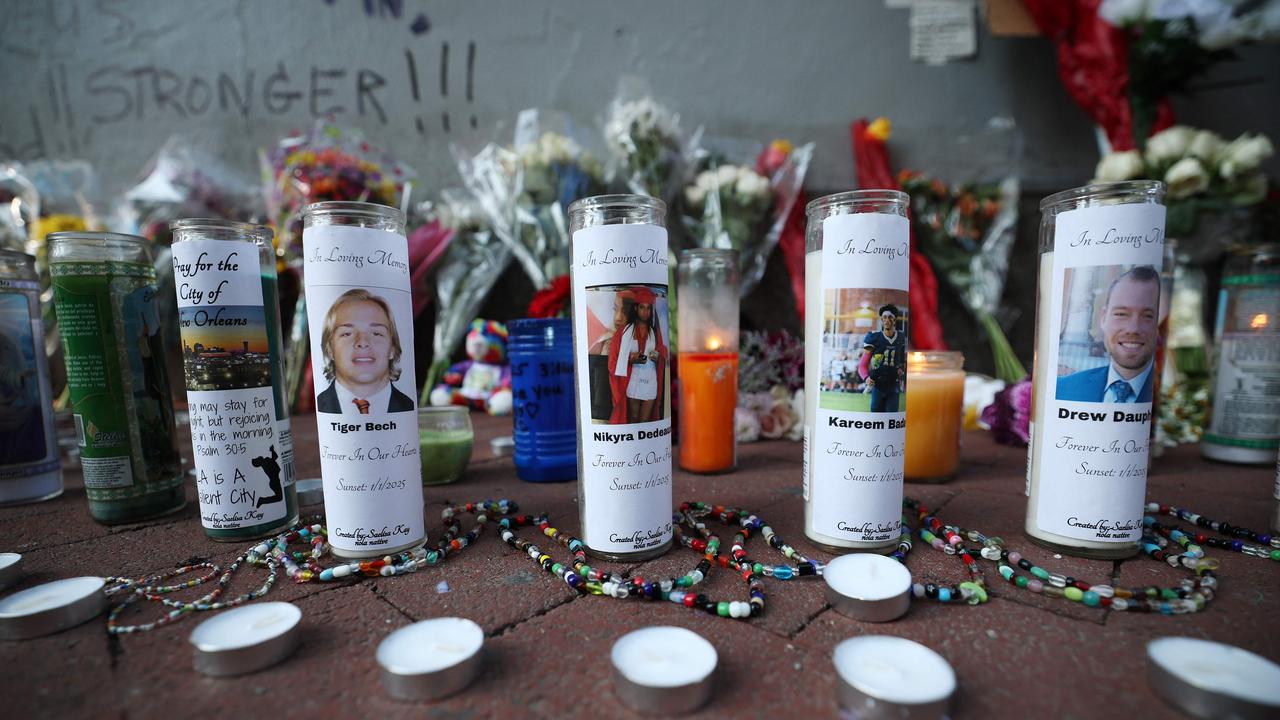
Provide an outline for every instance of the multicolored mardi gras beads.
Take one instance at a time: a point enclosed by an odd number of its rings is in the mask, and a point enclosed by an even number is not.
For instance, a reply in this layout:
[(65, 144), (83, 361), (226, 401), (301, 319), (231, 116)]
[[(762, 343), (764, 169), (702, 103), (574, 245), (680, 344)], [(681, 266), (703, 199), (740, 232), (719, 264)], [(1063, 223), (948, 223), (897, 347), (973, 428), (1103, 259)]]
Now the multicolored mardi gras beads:
[[(1146, 505), (1147, 515), (1144, 519), (1144, 525), (1162, 537), (1186, 548), (1191, 545), (1204, 546), (1236, 552), (1246, 555), (1280, 562), (1280, 536), (1255, 531), (1213, 520), (1183, 508), (1153, 502)], [(1154, 520), (1153, 514), (1171, 516), (1193, 524), (1200, 528), (1194, 535), (1183, 531), (1175, 526), (1165, 526)], [(1209, 530), (1231, 538), (1224, 539), (1207, 536), (1203, 530)], [(1244, 540), (1250, 540), (1257, 544), (1250, 544)]]

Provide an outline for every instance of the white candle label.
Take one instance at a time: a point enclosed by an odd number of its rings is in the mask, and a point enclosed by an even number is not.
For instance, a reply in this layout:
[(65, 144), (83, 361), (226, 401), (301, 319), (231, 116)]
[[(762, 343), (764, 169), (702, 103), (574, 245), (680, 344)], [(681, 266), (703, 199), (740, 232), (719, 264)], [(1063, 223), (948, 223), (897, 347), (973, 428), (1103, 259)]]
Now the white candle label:
[(671, 539), (672, 479), (670, 406), (667, 233), (664, 227), (645, 224), (595, 226), (576, 231), (573, 237), (573, 292), (579, 413), (582, 436), (584, 541), (591, 549), (628, 554), (663, 545)]
[(1151, 203), (1070, 210), (1056, 216), (1054, 253), (1041, 262), (1052, 263), (1052, 283), (1047, 297), (1050, 325), (1037, 331), (1051, 333), (1048, 349), (1049, 386), (1043, 388), (1043, 411), (1036, 410), (1043, 434), (1032, 469), (1039, 472), (1038, 492), (1032, 492), (1037, 527), (1057, 535), (1098, 542), (1133, 542), (1141, 537), (1154, 378), (1154, 356), (1158, 349), (1158, 318), (1165, 207)]
[(898, 215), (859, 213), (824, 218), (820, 271), (822, 300), (820, 316), (810, 319), (806, 361), (817, 365), (817, 398), (815, 418), (806, 452), (806, 497), (811, 504), (813, 530), (824, 535), (859, 542), (879, 542), (898, 538), (901, 523), (904, 461), (909, 267), (909, 221)]
[[(1234, 283), (1220, 290), (1215, 340), (1217, 344), (1212, 408), (1204, 437), (1205, 442), (1257, 451), (1275, 449), (1280, 442), (1280, 336), (1274, 329), (1275, 316), (1280, 308), (1280, 284), (1275, 280), (1228, 278), (1225, 283)], [(1245, 279), (1247, 283), (1233, 284)]]
[(260, 262), (256, 245), (209, 240), (192, 240), (174, 244), (172, 249), (196, 478), (202, 526), (218, 530), (251, 527), (281, 520), (288, 514), (284, 491), (293, 481), (293, 455), (287, 420), (277, 407), (274, 389)]
[(305, 277), (325, 509), (329, 528), (329, 540), (336, 549), (354, 554), (374, 553), (382, 548), (402, 548), (425, 538), (417, 417), (413, 330), (407, 242), (403, 235), (356, 226), (318, 225), (304, 230)]

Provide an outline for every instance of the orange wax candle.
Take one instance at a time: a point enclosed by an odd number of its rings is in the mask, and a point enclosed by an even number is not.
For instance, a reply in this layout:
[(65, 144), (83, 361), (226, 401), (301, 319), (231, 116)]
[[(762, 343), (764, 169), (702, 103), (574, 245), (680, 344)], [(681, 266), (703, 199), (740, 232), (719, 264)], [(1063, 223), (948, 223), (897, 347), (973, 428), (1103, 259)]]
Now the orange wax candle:
[(912, 352), (908, 358), (906, 405), (905, 478), (909, 481), (937, 482), (949, 479), (958, 468), (964, 387), (963, 355), (958, 352), (927, 352)]
[(730, 470), (736, 466), (736, 447), (734, 415), (737, 401), (738, 367), (738, 353), (690, 353), (679, 353), (678, 360), (680, 416), (679, 425), (679, 466), (685, 470), (704, 473)]

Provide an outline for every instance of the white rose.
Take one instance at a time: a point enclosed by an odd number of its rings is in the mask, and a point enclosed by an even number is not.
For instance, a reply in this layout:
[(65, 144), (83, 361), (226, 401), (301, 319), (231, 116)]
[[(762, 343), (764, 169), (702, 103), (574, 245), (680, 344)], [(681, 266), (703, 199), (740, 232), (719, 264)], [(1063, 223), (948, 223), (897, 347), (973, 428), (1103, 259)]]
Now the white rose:
[(1113, 26), (1119, 27), (1140, 21), (1147, 17), (1149, 0), (1104, 0), (1098, 8), (1098, 15)]
[(1164, 161), (1173, 161), (1185, 156), (1188, 148), (1197, 131), (1187, 126), (1176, 125), (1152, 136), (1147, 140), (1145, 155), (1148, 164), (1157, 165)]
[(685, 197), (688, 203), (692, 206), (699, 206), (704, 202), (707, 192), (705, 188), (695, 184), (686, 187), (684, 191)]
[(1206, 162), (1214, 160), (1227, 143), (1217, 134), (1208, 130), (1201, 130), (1195, 134), (1187, 149), (1187, 154)]
[(738, 178), (735, 184), (735, 190), (737, 194), (750, 197), (755, 196), (761, 193), (763, 189), (767, 188), (767, 183), (762, 176), (748, 169), (747, 172), (742, 173)]
[(1141, 155), (1135, 150), (1116, 152), (1109, 153), (1100, 160), (1095, 170), (1095, 179), (1102, 182), (1127, 180), (1140, 177), (1144, 171), (1144, 166)]
[(1199, 160), (1193, 157), (1186, 157), (1172, 165), (1165, 175), (1164, 180), (1168, 188), (1168, 196), (1172, 199), (1178, 199), (1185, 198), (1207, 189), (1209, 182), (1208, 174)]
[(1238, 176), (1256, 169), (1268, 158), (1274, 154), (1274, 148), (1270, 140), (1264, 135), (1258, 135), (1250, 136), (1246, 133), (1230, 143), (1220, 153), (1220, 165), (1219, 170), (1223, 177), (1230, 180)]
[(719, 186), (731, 186), (736, 182), (738, 171), (738, 167), (731, 165), (723, 165), (716, 169), (716, 181)]
[(716, 171), (704, 171), (698, 175), (695, 182), (696, 186), (702, 189), (704, 195), (709, 192), (718, 192), (718, 181)]
[(738, 442), (753, 442), (759, 439), (760, 435), (760, 423), (753, 411), (742, 407), (735, 408), (735, 437)]

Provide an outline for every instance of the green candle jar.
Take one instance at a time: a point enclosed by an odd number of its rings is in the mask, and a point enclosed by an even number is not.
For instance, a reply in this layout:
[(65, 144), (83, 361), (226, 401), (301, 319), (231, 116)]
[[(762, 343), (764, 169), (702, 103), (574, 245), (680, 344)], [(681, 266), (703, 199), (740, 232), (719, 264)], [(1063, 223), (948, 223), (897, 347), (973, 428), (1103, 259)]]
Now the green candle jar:
[(474, 441), (474, 433), (467, 408), (460, 406), (420, 408), (418, 412), (420, 447), (422, 467), (422, 480), (424, 485), (435, 485), (453, 483), (461, 478), (470, 459)]
[(182, 468), (175, 444), (174, 412), (165, 364), (154, 268), (148, 242), (140, 237), (113, 233), (59, 232), (48, 236), (50, 270), (59, 330), (64, 347), (68, 383), (90, 512), (94, 519), (105, 524), (133, 522), (177, 511), (185, 505)]

